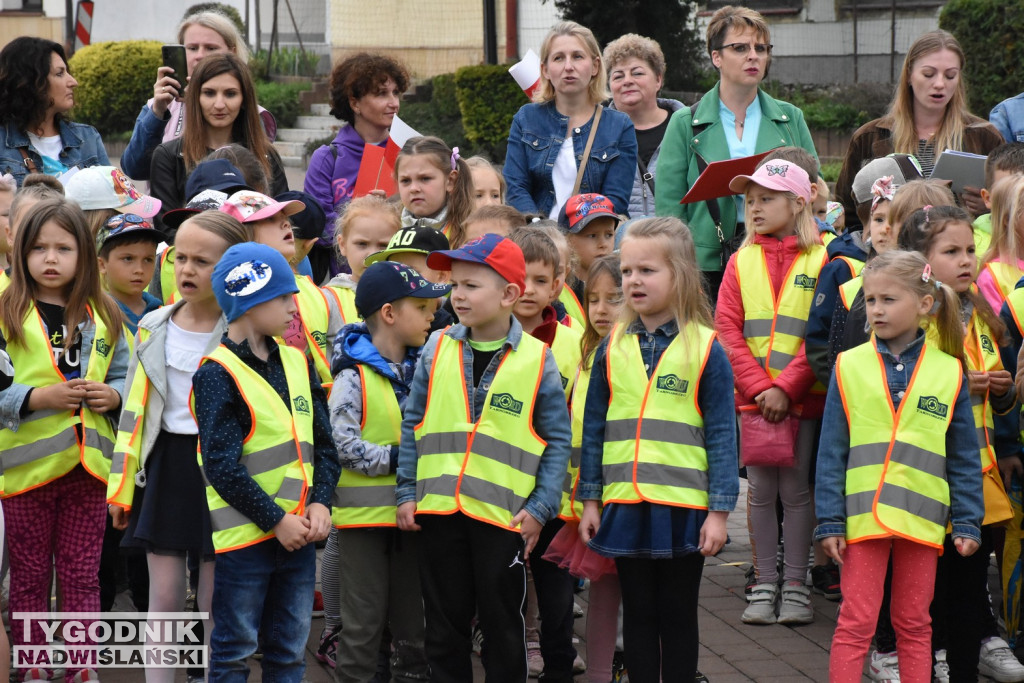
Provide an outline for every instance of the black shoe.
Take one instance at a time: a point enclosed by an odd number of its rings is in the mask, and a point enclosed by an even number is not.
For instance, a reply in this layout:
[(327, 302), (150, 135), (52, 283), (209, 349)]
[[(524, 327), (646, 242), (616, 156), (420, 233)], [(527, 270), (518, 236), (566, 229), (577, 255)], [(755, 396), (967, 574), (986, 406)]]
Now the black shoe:
[(709, 683), (709, 680), (707, 676), (702, 674), (699, 670), (696, 672), (695, 683)]
[(831, 561), (824, 565), (820, 565), (812, 567), (811, 572), (812, 584), (814, 592), (823, 596), (830, 601), (839, 601), (841, 598), (840, 577), (839, 568)]
[(622, 651), (616, 650), (613, 655), (612, 670), (612, 679), (611, 683), (628, 683), (628, 673), (625, 667), (624, 654)]

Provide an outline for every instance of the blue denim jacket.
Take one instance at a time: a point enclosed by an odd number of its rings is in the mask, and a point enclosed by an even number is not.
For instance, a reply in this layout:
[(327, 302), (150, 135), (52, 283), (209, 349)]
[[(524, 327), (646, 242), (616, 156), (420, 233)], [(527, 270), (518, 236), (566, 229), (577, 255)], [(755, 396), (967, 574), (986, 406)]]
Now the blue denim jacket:
[[(949, 486), (953, 538), (964, 537), (980, 542), (980, 528), (984, 515), (984, 504), (977, 438), (966, 379), (961, 386), (946, 435), (946, 476)], [(850, 443), (849, 427), (838, 386), (836, 373), (832, 374), (827, 396), (818, 453), (815, 486), (815, 509), (819, 523), (815, 531), (815, 540), (833, 536), (846, 536), (846, 517), (845, 485)], [(897, 410), (918, 361), (925, 337), (922, 332), (898, 357), (890, 352), (883, 340), (877, 340), (877, 347), (883, 361), (893, 406)]]
[[(709, 491), (709, 511), (733, 511), (739, 491), (737, 452), (736, 423), (731, 397), (724, 401), (723, 389), (733, 387), (733, 373), (726, 354), (719, 342), (715, 340), (701, 377), (697, 400), (704, 417), (705, 447), (708, 459)], [(606, 338), (599, 346), (596, 353), (585, 407), (580, 476), (578, 496), (581, 500), (601, 500), (603, 485), (601, 466), (610, 389), (605, 371), (607, 342)], [(649, 333), (639, 321), (632, 323), (625, 333), (637, 335), (641, 353), (649, 377), (658, 364), (663, 353), (678, 333), (677, 323), (673, 320), (657, 328), (653, 333)]]
[[(568, 464), (571, 446), (571, 428), (561, 378), (551, 351), (547, 348), (545, 364), (534, 407), (533, 426), (537, 435), (547, 443), (537, 471), (535, 487), (524, 505), (524, 509), (542, 524), (554, 518), (560, 509), (561, 490)], [(442, 333), (462, 343), (467, 341), (469, 329), (459, 323), (446, 329), (434, 332), (424, 347), (417, 365), (404, 414), (397, 470), (396, 501), (398, 505), (416, 500), (417, 457), (414, 427), (423, 420), (433, 359)], [(473, 386), (473, 351), (468, 342), (463, 344), (464, 381), (471, 406), (473, 421), (479, 419), (490, 386), (497, 369), (506, 353), (517, 349), (523, 334), (522, 325), (513, 316), (507, 339), (501, 350), (493, 356), (477, 387)], [(447, 378), (442, 381), (455, 381)]]
[(991, 109), (989, 120), (997, 129), (1007, 142), (1024, 142), (1024, 92), (1015, 96), (1004, 100)]
[[(552, 177), (554, 164), (567, 133), (569, 118), (558, 112), (553, 102), (525, 104), (514, 117), (510, 131), (503, 173), (508, 186), (506, 203), (525, 213), (550, 214), (556, 198)], [(580, 193), (600, 193), (612, 201), (617, 213), (627, 215), (637, 167), (637, 145), (634, 127), (627, 114), (606, 108), (602, 114), (580, 189)], [(578, 168), (592, 125), (593, 118), (572, 132), (573, 144)]]
[[(99, 134), (95, 128), (86, 124), (74, 123), (61, 120), (58, 125), (63, 147), (59, 160), (69, 168), (77, 167), (82, 168), (111, 165)], [(29, 171), (18, 148), (26, 148), (37, 168), (41, 170), (43, 165), (40, 155), (30, 143), (27, 133), (16, 129), (12, 123), (0, 126), (0, 174), (11, 173), (20, 187)]]

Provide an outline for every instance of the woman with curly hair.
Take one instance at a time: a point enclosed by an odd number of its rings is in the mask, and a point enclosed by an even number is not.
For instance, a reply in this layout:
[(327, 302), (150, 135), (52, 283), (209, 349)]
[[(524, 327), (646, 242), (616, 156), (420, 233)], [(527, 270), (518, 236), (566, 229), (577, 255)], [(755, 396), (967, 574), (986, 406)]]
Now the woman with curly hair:
[[(403, 65), (389, 56), (362, 52), (349, 57), (335, 65), (330, 78), (331, 115), (346, 123), (331, 143), (320, 147), (312, 155), (305, 178), (304, 191), (316, 198), (327, 216), (327, 226), (319, 245), (328, 249), (333, 245), (334, 223), (344, 207), (352, 198), (365, 144), (374, 144), (383, 147), (387, 141), (392, 123), (399, 109), (401, 96), (409, 86), (409, 73)], [(331, 263), (331, 275), (338, 273), (340, 264)]]
[(110, 164), (98, 131), (91, 126), (66, 121), (64, 116), (74, 105), (74, 89), (78, 84), (69, 72), (65, 53), (61, 44), (41, 38), (22, 36), (8, 43), (0, 53), (0, 175), (10, 173), (20, 187), (26, 175), (37, 172), (58, 176), (73, 168), (83, 168)]

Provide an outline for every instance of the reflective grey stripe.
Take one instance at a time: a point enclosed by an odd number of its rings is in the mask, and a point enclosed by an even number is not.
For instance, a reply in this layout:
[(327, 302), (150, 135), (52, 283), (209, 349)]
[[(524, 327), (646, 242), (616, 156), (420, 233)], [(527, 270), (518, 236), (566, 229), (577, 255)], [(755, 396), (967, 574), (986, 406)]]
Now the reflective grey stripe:
[(521, 510), (527, 499), (516, 495), (514, 491), (501, 485), (470, 476), (463, 475), (459, 491), (460, 496), (467, 496), (488, 504), (496, 505), (509, 511), (510, 518)]
[(123, 452), (119, 452), (114, 454), (112, 458), (110, 472), (111, 475), (118, 474), (122, 474), (124, 471), (124, 464), (127, 457), (127, 454)]
[(535, 475), (539, 466), (541, 456), (532, 453), (508, 443), (478, 432), (473, 438), (472, 452), (531, 476)]
[(781, 314), (776, 316), (775, 321), (775, 332), (799, 337), (803, 337), (806, 326), (806, 321)]
[(468, 445), (468, 432), (438, 432), (425, 434), (416, 440), (416, 448), (418, 456), (448, 453), (465, 453)]
[(895, 442), (890, 458), (891, 462), (897, 462), (925, 473), (944, 479), (946, 474), (946, 457), (903, 442)]
[(638, 419), (623, 419), (607, 420), (605, 428), (605, 442), (614, 441), (630, 441), (636, 439)]
[(331, 503), (336, 507), (380, 507), (396, 505), (395, 488), (394, 484), (388, 485), (360, 486), (340, 486), (335, 488)]
[(104, 458), (110, 460), (114, 446), (114, 442), (108, 437), (104, 435), (100, 435), (95, 429), (84, 429), (86, 447), (100, 450)]
[(771, 369), (780, 371), (785, 369), (788, 364), (793, 360), (794, 356), (773, 349), (770, 354), (769, 366)]
[(11, 448), (6, 448), (0, 451), (4, 469), (8, 471), (16, 467), (28, 464), (72, 447), (77, 447), (77, 439), (74, 427), (70, 427), (49, 438), (36, 441)]
[(450, 497), (454, 497), (458, 481), (458, 475), (446, 474), (439, 475), (441, 476), (424, 479), (418, 479), (416, 484), (417, 492), (417, 501), (421, 500), (428, 495), (436, 495)]
[(44, 419), (59, 414), (67, 415), (69, 411), (61, 411), (50, 409), (35, 411), (30, 412), (28, 416), (20, 420), (20, 424), (25, 424)]
[(875, 490), (871, 490), (846, 495), (846, 506), (847, 516), (851, 517), (856, 515), (870, 513), (872, 510), (874, 497), (876, 492)]
[(987, 445), (986, 438), (988, 439), (988, 443), (992, 442), (993, 435), (989, 431), (987, 427), (976, 427), (976, 433), (979, 445), (981, 448), (985, 448)]
[(937, 524), (944, 525), (948, 520), (949, 507), (941, 502), (905, 488), (889, 484), (883, 484), (879, 497), (879, 503), (894, 507)]
[(224, 531), (249, 524), (254, 524), (252, 520), (234, 508), (227, 506), (214, 510), (210, 511), (211, 526), (214, 532)]
[(563, 493), (571, 494), (572, 490), (573, 482), (573, 475), (567, 471), (563, 480), (562, 489)]
[[(637, 464), (637, 483), (659, 485), (706, 490), (708, 486), (708, 473), (698, 469), (642, 462)], [(606, 465), (602, 467), (602, 475), (605, 486), (616, 483), (633, 482), (633, 462)]]
[(572, 447), (570, 455), (570, 466), (578, 469), (580, 465), (581, 461), (581, 454), (582, 450), (581, 447)]
[(281, 444), (243, 455), (241, 461), (250, 476), (255, 476), (269, 472), (297, 461), (297, 455), (294, 442), (290, 440)]
[(765, 357), (761, 356), (755, 356), (754, 358), (755, 360), (762, 369), (765, 369)]
[(975, 394), (970, 394), (970, 400), (972, 407), (980, 405), (983, 401), (985, 397)]
[(749, 319), (744, 321), (743, 330), (743, 335), (745, 338), (758, 337), (770, 337), (772, 329), (772, 319)]
[(704, 429), (679, 422), (644, 418), (641, 423), (641, 439), (689, 446), (704, 447)]
[(848, 459), (847, 469), (852, 469), (865, 466), (880, 465), (884, 463), (886, 454), (888, 449), (888, 444), (880, 443), (873, 443), (851, 447)]
[(291, 500), (300, 501), (302, 496), (303, 480), (290, 477), (285, 477), (282, 482), (281, 485), (276, 493), (271, 495), (276, 499), (278, 498), (291, 501)]

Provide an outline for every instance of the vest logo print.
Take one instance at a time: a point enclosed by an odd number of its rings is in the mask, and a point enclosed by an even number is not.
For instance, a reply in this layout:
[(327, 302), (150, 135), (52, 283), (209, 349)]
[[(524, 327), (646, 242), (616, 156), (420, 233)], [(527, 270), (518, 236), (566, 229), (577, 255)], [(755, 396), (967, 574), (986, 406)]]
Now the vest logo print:
[(994, 346), (991, 339), (988, 335), (982, 334), (980, 336), (982, 349), (987, 353), (991, 354), (995, 353)]
[(569, 380), (566, 376), (560, 374), (560, 377), (563, 390), (566, 388)]
[(325, 348), (327, 344), (327, 339), (326, 334), (319, 330), (312, 332), (311, 336), (316, 345), (322, 348)]
[(110, 347), (106, 340), (101, 338), (95, 341), (95, 346), (96, 352), (100, 355), (104, 357), (108, 356), (110, 351)]
[(814, 290), (816, 285), (817, 278), (807, 276), (806, 274), (799, 274), (795, 276), (794, 282), (794, 286), (803, 289)]
[(294, 398), (293, 403), (295, 407), (296, 412), (306, 414), (310, 414), (310, 408), (309, 403), (304, 396), (298, 396)]
[(502, 393), (491, 396), (490, 407), (508, 414), (520, 415), (522, 411), (523, 405), (522, 401), (516, 400), (510, 393)]
[(669, 374), (657, 377), (656, 387), (658, 391), (666, 392), (684, 396), (687, 394), (689, 381), (681, 378), (674, 374)]
[(935, 396), (923, 396), (919, 398), (918, 407), (918, 411), (927, 414), (929, 414), (941, 419), (945, 419), (948, 414), (948, 405), (940, 402)]

